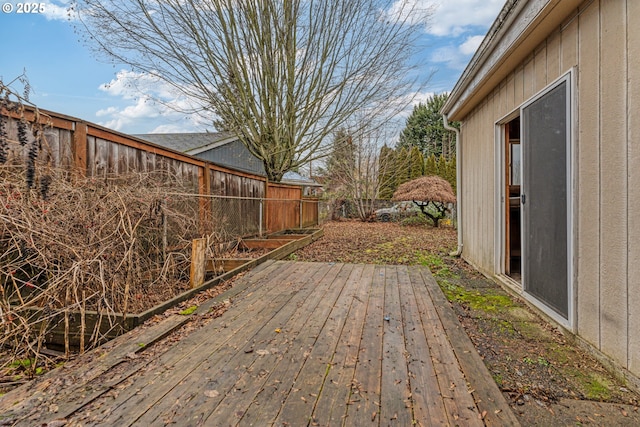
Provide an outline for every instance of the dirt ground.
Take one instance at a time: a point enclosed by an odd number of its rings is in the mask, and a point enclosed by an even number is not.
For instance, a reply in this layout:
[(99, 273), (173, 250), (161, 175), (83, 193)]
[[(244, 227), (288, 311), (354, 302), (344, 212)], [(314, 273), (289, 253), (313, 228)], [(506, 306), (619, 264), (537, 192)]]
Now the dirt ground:
[(522, 300), (512, 297), (495, 283), (477, 272), (462, 260), (447, 255), (456, 248), (456, 231), (451, 228), (433, 228), (429, 226), (404, 226), (394, 223), (365, 223), (357, 221), (341, 221), (325, 223), (323, 238), (291, 255), (291, 260), (385, 264), (421, 264), (429, 266), (483, 360), (523, 426), (640, 426), (639, 396), (609, 372), (595, 359), (576, 345), (573, 341), (534, 313)]

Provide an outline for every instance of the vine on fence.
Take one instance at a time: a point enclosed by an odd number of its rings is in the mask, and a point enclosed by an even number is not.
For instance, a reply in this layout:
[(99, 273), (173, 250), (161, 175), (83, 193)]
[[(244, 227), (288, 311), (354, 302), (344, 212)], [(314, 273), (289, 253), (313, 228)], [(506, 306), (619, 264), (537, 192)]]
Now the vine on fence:
[[(190, 239), (202, 236), (204, 228), (198, 213), (199, 203), (180, 182), (165, 171), (162, 175), (135, 174), (113, 177), (86, 177), (68, 170), (56, 169), (37, 155), (45, 143), (43, 119), (35, 108), (35, 122), (25, 118), (25, 99), (0, 81), (0, 368), (16, 361), (33, 376), (46, 360), (43, 351), (46, 336), (55, 328), (64, 328), (65, 354), (70, 352), (70, 326), (74, 321), (80, 325), (80, 351), (101, 343), (108, 329), (117, 327), (116, 315), (141, 311), (168, 299), (189, 287)], [(223, 247), (221, 243), (229, 240), (220, 226), (208, 236), (210, 252)], [(92, 311), (100, 315), (100, 323), (90, 325), (85, 318)]]

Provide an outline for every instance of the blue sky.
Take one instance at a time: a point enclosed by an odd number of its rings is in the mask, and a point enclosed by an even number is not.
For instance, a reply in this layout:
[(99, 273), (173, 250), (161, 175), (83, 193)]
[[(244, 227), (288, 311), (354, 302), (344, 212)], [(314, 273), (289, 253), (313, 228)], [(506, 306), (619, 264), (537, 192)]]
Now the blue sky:
[[(76, 117), (127, 133), (202, 131), (210, 126), (153, 103), (128, 89), (127, 80), (141, 77), (121, 67), (99, 62), (80, 40), (67, 18), (66, 9), (69, 0), (50, 0), (42, 2), (44, 13), (17, 14), (18, 1), (1, 1), (3, 10), (0, 14), (0, 77), (6, 83), (20, 75), (25, 69), (33, 90), (30, 100), (42, 108)], [(435, 6), (435, 12), (428, 27), (424, 29), (425, 56), (424, 61), (425, 73), (434, 72), (430, 85), (415, 99), (424, 101), (430, 94), (450, 91), (503, 5), (504, 0), (397, 0), (417, 2), (421, 7)], [(147, 81), (148, 92), (167, 96), (157, 82)]]

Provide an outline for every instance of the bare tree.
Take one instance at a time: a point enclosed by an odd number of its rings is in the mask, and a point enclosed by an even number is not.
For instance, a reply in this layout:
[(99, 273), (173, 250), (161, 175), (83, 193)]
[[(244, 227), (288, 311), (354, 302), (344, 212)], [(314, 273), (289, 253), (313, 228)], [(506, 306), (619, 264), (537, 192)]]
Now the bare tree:
[(394, 194), (394, 200), (403, 201), (412, 201), (421, 208), (422, 213), (433, 221), (435, 227), (438, 227), (440, 219), (444, 218), (445, 214), (448, 209), (448, 204), (457, 202), (450, 183), (444, 179), (438, 176), (424, 176), (400, 185)]
[(358, 216), (362, 220), (367, 220), (371, 218), (375, 207), (375, 203), (380, 197), (380, 193), (385, 184), (384, 177), (392, 176), (388, 171), (400, 166), (405, 169), (408, 164), (400, 165), (392, 158), (379, 156), (381, 143), (388, 139), (384, 129), (379, 128), (372, 130), (361, 129), (357, 132), (340, 130), (335, 136), (332, 153), (328, 156), (326, 175), (327, 180), (330, 186), (329, 191), (331, 198), (339, 200), (346, 199), (354, 206)]
[(128, 64), (136, 71), (150, 74), (168, 83), (199, 105), (195, 110), (213, 113), (219, 118), (217, 127), (235, 132), (252, 153), (263, 161), (269, 179), (279, 181), (284, 173), (325, 154), (320, 149), (325, 138), (348, 123), (355, 112), (383, 121), (412, 101), (410, 94), (415, 92), (418, 73), (411, 73), (417, 38), (432, 10), (415, 10), (414, 2), (387, 0), (135, 0), (124, 2), (117, 0), (76, 0), (71, 9), (79, 18), (78, 29), (85, 34), (87, 42), (116, 63)]

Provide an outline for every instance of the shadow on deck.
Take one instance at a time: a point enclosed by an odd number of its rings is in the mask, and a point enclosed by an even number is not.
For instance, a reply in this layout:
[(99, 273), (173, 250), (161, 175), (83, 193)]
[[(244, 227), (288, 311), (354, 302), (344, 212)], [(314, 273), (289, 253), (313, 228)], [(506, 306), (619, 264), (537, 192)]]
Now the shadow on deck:
[(53, 420), (66, 420), (69, 425), (233, 425), (324, 426), (347, 425), (405, 426), (418, 425), (518, 425), (516, 419), (469, 340), (427, 267), (386, 266), (268, 261), (241, 278), (231, 290), (198, 310), (202, 314), (217, 301), (232, 300), (225, 314), (178, 338), (166, 335), (186, 322), (185, 316), (171, 316), (150, 328), (134, 331), (0, 398), (0, 424), (42, 425)]

